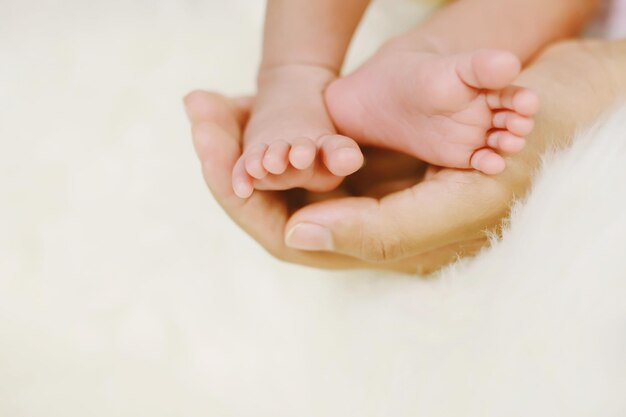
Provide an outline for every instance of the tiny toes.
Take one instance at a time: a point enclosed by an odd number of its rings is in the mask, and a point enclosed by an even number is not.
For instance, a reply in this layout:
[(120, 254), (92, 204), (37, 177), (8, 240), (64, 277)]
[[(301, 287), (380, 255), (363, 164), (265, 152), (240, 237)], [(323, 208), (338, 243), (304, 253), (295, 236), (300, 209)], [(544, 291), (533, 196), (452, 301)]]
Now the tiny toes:
[(289, 154), (291, 147), (286, 141), (278, 141), (271, 144), (268, 148), (263, 159), (263, 166), (268, 172), (275, 175), (279, 175), (285, 172), (288, 166), (289, 160)]
[(530, 118), (522, 116), (514, 112), (508, 111), (502, 111), (496, 113), (493, 117), (492, 123), (495, 128), (501, 129), (505, 129), (517, 136), (526, 136), (531, 133), (534, 128), (534, 120)]
[(263, 164), (263, 159), (266, 151), (268, 147), (266, 144), (259, 144), (246, 151), (243, 157), (245, 161), (245, 168), (248, 174), (253, 177), (257, 179), (263, 179), (268, 173)]
[(289, 161), (296, 169), (303, 170), (309, 168), (314, 161), (317, 152), (316, 147), (313, 141), (307, 138), (299, 138), (292, 141), (291, 148), (289, 152)]
[(494, 149), (497, 149), (509, 154), (519, 153), (524, 147), (526, 142), (524, 138), (516, 136), (511, 133), (507, 131), (495, 131), (489, 135), (487, 142), (488, 146)]
[(495, 175), (503, 172), (506, 167), (505, 160), (491, 149), (483, 148), (475, 152), (471, 157), (470, 164), (473, 168), (488, 175)]
[(487, 96), (487, 105), (493, 110), (500, 110), (504, 109), (513, 111), (523, 116), (532, 116), (538, 112), (539, 108), (539, 98), (537, 94), (531, 90), (522, 87), (514, 86), (509, 86), (504, 89), (490, 92)]
[(511, 109), (524, 116), (532, 116), (538, 113), (540, 104), (539, 96), (534, 91), (527, 89), (522, 88), (514, 95), (513, 100), (513, 105)]
[(321, 144), (322, 158), (325, 165), (332, 174), (340, 177), (344, 177), (353, 173), (360, 169), (364, 161), (363, 155), (359, 147), (354, 140), (344, 136), (338, 135), (330, 135), (321, 139)]

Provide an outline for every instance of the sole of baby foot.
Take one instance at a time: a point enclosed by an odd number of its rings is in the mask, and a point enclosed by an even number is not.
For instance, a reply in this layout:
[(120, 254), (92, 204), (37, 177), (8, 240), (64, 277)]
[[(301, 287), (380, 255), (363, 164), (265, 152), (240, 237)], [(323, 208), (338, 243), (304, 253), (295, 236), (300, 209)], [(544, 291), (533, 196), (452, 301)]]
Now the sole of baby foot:
[(489, 175), (499, 174), (505, 167), (504, 156), (522, 151), (524, 139), (534, 128), (532, 117), (539, 109), (538, 96), (530, 90), (512, 85), (521, 70), (520, 60), (508, 51), (480, 50), (471, 53), (448, 56), (403, 51), (391, 54), (390, 62), (384, 62), (388, 58), (383, 54), (376, 58), (381, 62), (368, 63), (354, 73), (331, 84), (326, 93), (327, 106), (340, 133), (358, 138), (361, 144), (384, 147), (403, 152), (438, 166), (464, 169), (473, 168)]

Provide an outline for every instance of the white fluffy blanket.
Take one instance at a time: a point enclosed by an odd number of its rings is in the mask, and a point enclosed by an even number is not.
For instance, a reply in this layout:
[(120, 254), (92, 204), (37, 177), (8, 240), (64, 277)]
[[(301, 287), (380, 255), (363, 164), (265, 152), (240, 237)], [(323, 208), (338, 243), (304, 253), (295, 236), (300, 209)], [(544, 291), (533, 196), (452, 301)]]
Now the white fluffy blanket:
[[(517, 205), (505, 238), (475, 259), (461, 263), (430, 280), (368, 272), (330, 273), (275, 262), (229, 221), (205, 189), (194, 156), (179, 99), (196, 86), (233, 93), (251, 91), (258, 52), (262, 4), (256, 0), (96, 1), (3, 0), (0, 6), (0, 370), (0, 415), (8, 417), (140, 416), (332, 417), (473, 416), (625, 416), (626, 406), (626, 110), (576, 140), (572, 149), (549, 159), (526, 203)], [(412, 1), (392, 0), (374, 7), (351, 55), (352, 65), (374, 48), (384, 36), (410, 25), (425, 9)]]

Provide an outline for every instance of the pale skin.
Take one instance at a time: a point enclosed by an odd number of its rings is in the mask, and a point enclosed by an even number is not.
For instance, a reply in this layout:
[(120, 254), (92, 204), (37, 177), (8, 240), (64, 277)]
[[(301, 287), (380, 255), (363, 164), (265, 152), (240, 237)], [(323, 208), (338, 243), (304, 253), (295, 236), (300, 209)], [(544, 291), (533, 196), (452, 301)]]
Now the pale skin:
[(368, 4), (369, 0), (268, 0), (262, 64), (258, 78), (258, 92), (245, 133), (243, 153), (232, 172), (232, 186), (238, 196), (248, 198), (254, 190), (281, 190), (299, 187), (318, 192), (332, 190), (363, 164), (363, 156), (357, 143), (392, 149), (439, 166), (476, 169), (487, 174), (497, 174), (505, 169), (504, 157), (521, 151), (534, 125), (532, 117), (538, 109), (538, 97), (529, 89), (512, 85), (522, 65), (547, 44), (576, 33), (597, 7), (597, 0), (459, 0), (442, 9), (418, 29), (390, 41), (355, 73), (338, 80), (344, 57), (354, 31)]
[[(612, 42), (567, 42), (551, 47), (527, 70), (523, 72), (518, 82), (539, 92), (543, 105), (527, 147), (517, 155), (507, 158), (509, 169), (501, 175), (487, 176), (469, 170), (429, 168), (426, 177), (421, 177), (416, 160), (398, 155), (373, 155), (364, 175), (344, 184), (334, 195), (321, 197), (313, 193), (297, 196), (291, 193), (257, 192), (249, 200), (242, 200), (232, 191), (230, 173), (241, 153), (243, 134), (250, 113), (250, 100), (232, 100), (213, 93), (195, 92), (186, 97), (185, 102), (192, 126), (194, 143), (207, 184), (226, 212), (245, 230), (273, 255), (286, 261), (324, 268), (373, 268), (412, 272), (429, 272), (461, 256), (473, 254), (486, 244), (485, 230), (495, 230), (506, 215), (513, 197), (522, 197), (530, 186), (532, 174), (540, 163), (541, 155), (546, 148), (567, 146), (575, 132), (593, 123), (601, 113), (611, 108), (617, 100), (626, 98), (626, 41)], [(302, 207), (293, 213), (292, 206)]]

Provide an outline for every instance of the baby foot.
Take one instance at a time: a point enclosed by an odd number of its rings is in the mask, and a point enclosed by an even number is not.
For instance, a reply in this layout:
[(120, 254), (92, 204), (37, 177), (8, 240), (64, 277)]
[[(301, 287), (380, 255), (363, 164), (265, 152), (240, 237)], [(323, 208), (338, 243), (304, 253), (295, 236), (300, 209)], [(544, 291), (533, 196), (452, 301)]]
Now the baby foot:
[(454, 168), (473, 168), (486, 174), (496, 174), (505, 170), (505, 162), (500, 153), (511, 154), (521, 151), (525, 143), (524, 137), (530, 133), (535, 125), (532, 117), (538, 110), (538, 97), (533, 91), (511, 85), (522, 69), (518, 58), (511, 53), (491, 50), (482, 50), (471, 53), (448, 56), (402, 49), (385, 48), (354, 73), (330, 84), (325, 96), (329, 111), (339, 132), (358, 139), (360, 144), (385, 147), (411, 155), (435, 165)]
[(250, 197), (254, 189), (265, 190), (283, 190), (299, 187), (318, 192), (330, 191), (338, 186), (346, 176), (358, 170), (363, 162), (363, 156), (357, 144), (352, 139), (337, 134), (324, 104), (323, 91), (335, 75), (324, 69), (295, 65), (276, 68), (261, 74), (259, 80), (259, 91), (244, 137), (244, 146), (242, 155), (234, 167), (232, 180), (235, 193), (242, 198)]

